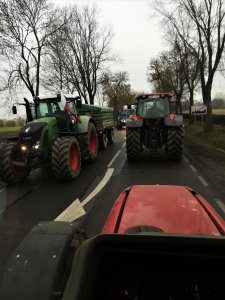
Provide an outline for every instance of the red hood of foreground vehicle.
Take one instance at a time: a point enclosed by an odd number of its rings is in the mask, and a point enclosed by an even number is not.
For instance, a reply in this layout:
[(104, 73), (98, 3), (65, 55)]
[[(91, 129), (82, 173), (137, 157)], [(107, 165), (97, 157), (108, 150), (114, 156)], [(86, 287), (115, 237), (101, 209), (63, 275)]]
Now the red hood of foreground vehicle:
[(128, 188), (120, 194), (112, 209), (103, 229), (102, 233), (133, 233), (142, 231), (147, 232), (161, 231), (166, 233), (185, 234), (197, 234), (212, 235), (216, 236), (221, 235), (225, 235), (225, 223), (204, 198), (189, 188), (182, 186), (146, 185), (136, 185)]

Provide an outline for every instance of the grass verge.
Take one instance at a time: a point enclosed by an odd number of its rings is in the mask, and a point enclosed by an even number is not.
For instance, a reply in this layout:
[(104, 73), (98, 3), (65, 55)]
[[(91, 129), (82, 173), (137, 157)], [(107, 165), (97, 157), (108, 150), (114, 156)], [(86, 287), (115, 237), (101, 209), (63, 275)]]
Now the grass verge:
[(192, 143), (202, 147), (203, 153), (201, 154), (209, 156), (214, 159), (218, 160), (225, 157), (225, 154), (217, 149), (221, 149), (225, 151), (225, 130), (223, 127), (219, 126), (214, 126), (213, 130), (209, 132), (205, 132), (203, 129), (202, 125), (197, 123), (195, 124), (190, 124), (187, 120), (184, 125), (185, 125), (185, 131), (184, 138), (191, 142)]
[(8, 132), (15, 132), (20, 131), (18, 130), (22, 127), (20, 126), (17, 126), (13, 127), (0, 127), (0, 131), (1, 133)]

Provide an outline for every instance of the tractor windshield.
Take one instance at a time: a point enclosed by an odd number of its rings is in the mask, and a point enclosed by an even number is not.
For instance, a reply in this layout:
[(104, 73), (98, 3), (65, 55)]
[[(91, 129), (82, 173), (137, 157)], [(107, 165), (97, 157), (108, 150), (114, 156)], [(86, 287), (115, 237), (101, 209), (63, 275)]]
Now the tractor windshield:
[(63, 105), (59, 102), (55, 101), (41, 101), (37, 103), (37, 118), (39, 118), (53, 116), (56, 110), (64, 110), (64, 109)]
[(170, 107), (168, 98), (149, 98), (145, 99), (140, 99), (138, 105), (137, 114), (142, 117), (145, 118), (160, 118), (170, 114)]

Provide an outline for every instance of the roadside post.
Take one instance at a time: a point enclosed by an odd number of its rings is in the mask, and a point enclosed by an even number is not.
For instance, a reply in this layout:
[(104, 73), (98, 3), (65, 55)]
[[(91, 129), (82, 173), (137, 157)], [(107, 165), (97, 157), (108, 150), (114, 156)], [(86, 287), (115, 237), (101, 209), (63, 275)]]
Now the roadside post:
[(191, 106), (191, 114), (195, 116), (195, 123), (196, 125), (196, 121), (197, 115), (201, 115), (201, 122), (203, 127), (203, 125), (204, 115), (207, 114), (207, 106), (203, 104), (204, 105), (197, 105)]

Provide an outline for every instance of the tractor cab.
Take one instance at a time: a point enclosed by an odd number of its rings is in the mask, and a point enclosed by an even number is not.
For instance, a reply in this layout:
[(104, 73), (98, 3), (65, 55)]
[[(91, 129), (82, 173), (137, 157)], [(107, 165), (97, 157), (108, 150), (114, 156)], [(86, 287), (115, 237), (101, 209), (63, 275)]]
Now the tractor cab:
[[(61, 98), (59, 94), (57, 96), (51, 97), (40, 97), (36, 96), (34, 99), (36, 116), (37, 119), (45, 117), (55, 117), (59, 111), (64, 112), (65, 112), (65, 108), (62, 102), (61, 103)], [(73, 113), (77, 114), (77, 107), (79, 107), (80, 101), (80, 100), (79, 96), (74, 97), (76, 96), (68, 95), (70, 96), (65, 96), (69, 108)]]
[(135, 98), (137, 101), (137, 115), (143, 118), (144, 119), (154, 119), (163, 118), (169, 115), (170, 114), (180, 114), (179, 109), (177, 103), (173, 98), (173, 94), (171, 93), (153, 93), (149, 94), (141, 94), (136, 96)]
[[(74, 125), (76, 125), (76, 118), (73, 116), (77, 116), (77, 106), (79, 106), (76, 101), (80, 98), (78, 97), (70, 96), (66, 96), (66, 102), (68, 106), (68, 110), (67, 110), (66, 110), (64, 105), (61, 101), (61, 97), (62, 96), (59, 95), (52, 97), (36, 97), (34, 98), (36, 119), (40, 119), (40, 122), (42, 119), (49, 118), (55, 118), (60, 132), (74, 132)], [(70, 113), (67, 112), (70, 110)]]
[[(32, 120), (37, 119), (49, 117), (56, 117), (58, 111), (64, 112), (65, 115), (65, 112), (66, 114), (64, 105), (62, 104), (60, 94), (54, 96), (53, 95), (47, 96), (35, 96), (33, 102), (29, 102), (25, 97), (24, 99), (24, 103), (18, 103), (19, 106), (24, 106), (26, 110), (27, 120), (27, 122), (31, 122)], [(75, 114), (77, 114), (77, 108), (81, 108), (81, 100), (79, 96), (67, 95), (65, 97), (68, 104), (69, 109)], [(12, 110), (13, 114), (17, 114), (17, 107), (15, 103), (12, 107)]]

